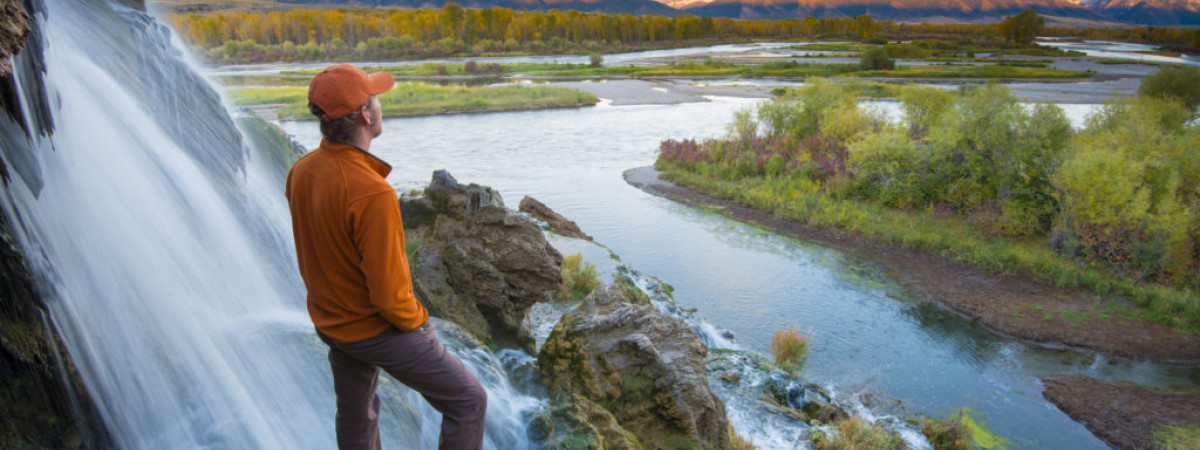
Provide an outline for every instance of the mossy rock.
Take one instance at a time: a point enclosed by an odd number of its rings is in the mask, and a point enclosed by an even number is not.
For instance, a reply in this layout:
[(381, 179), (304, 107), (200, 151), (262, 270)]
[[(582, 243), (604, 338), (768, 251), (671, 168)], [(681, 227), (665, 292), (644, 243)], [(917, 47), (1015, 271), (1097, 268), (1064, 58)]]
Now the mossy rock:
[(725, 448), (728, 444), (728, 425), (724, 405), (709, 388), (704, 361), (707, 352), (694, 330), (682, 320), (664, 315), (652, 306), (632, 304), (630, 294), (619, 283), (599, 287), (574, 311), (563, 317), (539, 352), (538, 361), (543, 378), (552, 394), (558, 397), (582, 396), (611, 413), (623, 428), (631, 431), (646, 448)]
[(530, 425), (530, 438), (548, 449), (642, 450), (643, 446), (634, 434), (622, 427), (608, 410), (579, 395), (573, 395), (564, 402), (555, 402), (545, 413), (534, 418)]

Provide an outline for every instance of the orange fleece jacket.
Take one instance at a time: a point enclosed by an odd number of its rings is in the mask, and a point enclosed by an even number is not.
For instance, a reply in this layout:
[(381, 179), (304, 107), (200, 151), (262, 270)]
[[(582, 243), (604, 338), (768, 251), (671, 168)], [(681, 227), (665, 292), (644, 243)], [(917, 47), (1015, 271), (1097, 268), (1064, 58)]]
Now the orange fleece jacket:
[(307, 289), (307, 307), (311, 318), (318, 331), (340, 342), (356, 342), (378, 335), (390, 325), (405, 331), (416, 329), (428, 320), (428, 312), (414, 296), (406, 254), (403, 227), (396, 193), (385, 179), (392, 167), (374, 156), (353, 146), (323, 140), (320, 146), (299, 159), (289, 172), (286, 187), (300, 272)]

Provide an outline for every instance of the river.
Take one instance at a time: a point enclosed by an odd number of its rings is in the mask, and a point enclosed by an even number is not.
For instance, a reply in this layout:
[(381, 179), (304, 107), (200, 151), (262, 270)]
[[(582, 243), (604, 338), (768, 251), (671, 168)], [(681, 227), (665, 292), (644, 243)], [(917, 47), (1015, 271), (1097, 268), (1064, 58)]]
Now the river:
[[(769, 354), (769, 338), (777, 328), (798, 327), (812, 335), (811, 353), (804, 374), (832, 391), (850, 405), (871, 397), (869, 413), (879, 417), (944, 417), (956, 408), (969, 407), (998, 434), (1013, 441), (1014, 448), (1105, 448), (1102, 442), (1042, 398), (1039, 377), (1060, 374), (1081, 374), (1106, 380), (1124, 380), (1152, 386), (1200, 386), (1200, 372), (1189, 368), (1117, 360), (1072, 352), (1041, 349), (998, 337), (933, 305), (912, 298), (871, 263), (648, 194), (626, 184), (621, 175), (626, 169), (653, 164), (660, 140), (720, 136), (735, 110), (754, 103), (752, 99), (714, 98), (710, 102), (646, 106), (599, 106), (585, 109), (443, 116), (384, 120), (384, 134), (373, 143), (372, 151), (395, 166), (389, 180), (400, 192), (424, 186), (433, 170), (447, 169), (461, 181), (493, 186), (514, 206), (523, 195), (532, 195), (576, 222), (633, 268), (672, 283), (678, 303), (715, 324), (733, 331), (742, 347)], [(306, 146), (316, 146), (320, 137), (313, 122), (289, 121), (281, 125)], [(612, 270), (603, 251), (587, 250), (588, 244), (558, 240), (566, 253), (582, 251), (593, 263)]]

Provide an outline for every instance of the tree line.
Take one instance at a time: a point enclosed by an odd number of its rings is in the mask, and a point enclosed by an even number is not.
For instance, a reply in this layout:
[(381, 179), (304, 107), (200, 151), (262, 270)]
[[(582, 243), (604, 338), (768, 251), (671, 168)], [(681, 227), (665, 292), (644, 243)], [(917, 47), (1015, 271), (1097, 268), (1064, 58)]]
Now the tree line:
[(840, 39), (880, 41), (929, 37), (972, 40), (985, 39), (999, 40), (1003, 33), (999, 24), (912, 24), (876, 20), (867, 15), (849, 18), (808, 18), (792, 20), (753, 20), (689, 16), (672, 17), (578, 12), (574, 10), (526, 11), (501, 8), (467, 9), (451, 2), (438, 9), (369, 9), (365, 8), (303, 9), (258, 13), (166, 14), (166, 18), (186, 42), (207, 52), (210, 59), (243, 61), (280, 60), (326, 60), (344, 58), (387, 59), (512, 52), (603, 52), (677, 45), (689, 42), (706, 42), (745, 39)]
[(445, 39), (456, 39), (470, 45), (483, 40), (524, 42), (530, 40), (548, 41), (556, 37), (576, 44), (588, 40), (614, 42), (650, 42), (728, 37), (794, 38), (815, 37), (871, 38), (881, 28), (894, 28), (898, 25), (893, 21), (878, 22), (865, 15), (853, 18), (809, 18), (802, 20), (750, 20), (689, 16), (672, 17), (593, 13), (571, 10), (525, 11), (499, 7), (480, 9), (467, 9), (455, 3), (448, 3), (440, 9), (378, 10), (361, 8), (349, 9), (298, 9), (265, 13), (167, 14), (166, 18), (188, 42), (203, 47), (216, 47), (228, 41), (252, 40), (263, 45), (318, 43), (329, 43), (338, 38), (352, 47), (371, 38), (408, 36), (418, 41), (429, 42)]

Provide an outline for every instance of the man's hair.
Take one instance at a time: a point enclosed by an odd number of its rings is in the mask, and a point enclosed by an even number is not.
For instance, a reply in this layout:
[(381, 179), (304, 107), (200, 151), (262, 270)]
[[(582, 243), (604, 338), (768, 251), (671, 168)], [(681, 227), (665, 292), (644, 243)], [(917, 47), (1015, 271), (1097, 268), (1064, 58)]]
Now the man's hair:
[[(320, 122), (320, 130), (323, 136), (327, 139), (340, 142), (348, 142), (356, 138), (360, 130), (357, 122), (360, 115), (360, 111), (356, 110), (346, 116), (335, 120)], [(311, 113), (315, 116), (320, 116), (324, 114), (323, 110), (313, 102), (309, 102), (308, 106)], [(370, 96), (366, 104), (370, 104), (372, 100), (376, 96)]]

